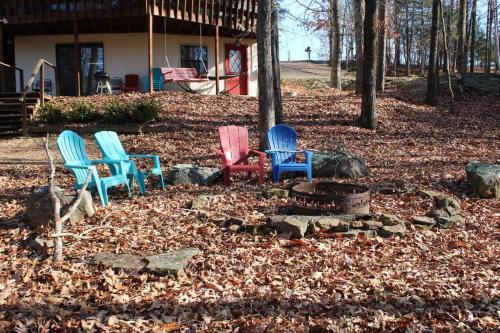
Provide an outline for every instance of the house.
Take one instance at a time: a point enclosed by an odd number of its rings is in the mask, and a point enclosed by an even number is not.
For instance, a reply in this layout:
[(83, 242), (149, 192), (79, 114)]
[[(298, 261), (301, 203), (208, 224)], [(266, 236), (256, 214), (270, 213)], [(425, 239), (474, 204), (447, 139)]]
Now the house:
[[(40, 82), (44, 82), (43, 89), (46, 93), (73, 96), (93, 94), (97, 89), (96, 72), (107, 72), (115, 82), (124, 81), (127, 74), (136, 74), (140, 79), (140, 88), (145, 91), (150, 91), (154, 88), (168, 90), (178, 90), (182, 88), (205, 94), (226, 93), (244, 95), (257, 95), (257, 53), (255, 29), (257, 22), (257, 0), (22, 0), (1, 0), (0, 5), (0, 60), (4, 65), (0, 77), (1, 91), (25, 90), (24, 85), (35, 90), (40, 89)], [(164, 73), (179, 67), (196, 69), (196, 73), (203, 75), (203, 79), (194, 81), (171, 77), (175, 82), (162, 82), (163, 88), (151, 84), (162, 67)], [(36, 68), (42, 58), (44, 70)]]

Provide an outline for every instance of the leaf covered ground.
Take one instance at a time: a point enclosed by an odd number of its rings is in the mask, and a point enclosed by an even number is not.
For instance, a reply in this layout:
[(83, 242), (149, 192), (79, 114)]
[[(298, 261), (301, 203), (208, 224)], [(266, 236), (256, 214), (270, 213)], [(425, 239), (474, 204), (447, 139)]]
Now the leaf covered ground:
[[(497, 331), (500, 324), (500, 200), (476, 198), (466, 187), (464, 166), (468, 160), (500, 163), (500, 98), (490, 96), (473, 96), (457, 106), (459, 114), (449, 114), (444, 107), (427, 107), (410, 91), (395, 91), (382, 94), (378, 101), (380, 127), (376, 132), (359, 128), (356, 123), (361, 99), (353, 93), (324, 89), (309, 90), (297, 85), (285, 87), (300, 94), (284, 100), (285, 121), (299, 131), (299, 147), (327, 150), (342, 142), (352, 151), (367, 158), (371, 175), (356, 182), (370, 185), (403, 182), (416, 188), (442, 191), (458, 199), (467, 216), (466, 226), (434, 231), (417, 231), (408, 223), (409, 233), (403, 238), (363, 240), (338, 238), (326, 233), (294, 243), (274, 236), (231, 234), (213, 223), (204, 221), (188, 207), (191, 200), (201, 194), (214, 194), (207, 209), (213, 219), (242, 218), (254, 224), (264, 224), (267, 217), (288, 206), (288, 199), (263, 199), (255, 178), (237, 177), (232, 187), (170, 186), (164, 191), (148, 186), (148, 196), (127, 198), (122, 190), (111, 195), (111, 205), (103, 209), (98, 203), (96, 215), (80, 223), (67, 225), (66, 230), (75, 234), (104, 223), (112, 228), (95, 230), (84, 239), (65, 239), (65, 264), (53, 267), (50, 258), (35, 253), (26, 246), (26, 241), (34, 231), (24, 225), (24, 206), (30, 192), (47, 181), (48, 171), (43, 150), (43, 137), (0, 139), (0, 331), (186, 332), (478, 332)], [(232, 124), (249, 127), (253, 147), (257, 144), (257, 99), (224, 96), (212, 97), (178, 93), (155, 95), (164, 104), (161, 120), (152, 126), (153, 133), (121, 135), (122, 142), (129, 152), (160, 154), (164, 169), (180, 162), (219, 167), (217, 127)], [(131, 272), (107, 270), (89, 263), (94, 253), (101, 252), (152, 254), (190, 246), (202, 250), (186, 267), (186, 277), (178, 280)], [(372, 195), (372, 213), (393, 213), (407, 221), (414, 215), (424, 215), (432, 205), (429, 200), (409, 193), (397, 195)], [(71, 175), (59, 165), (57, 183), (69, 189), (72, 182)], [(91, 157), (99, 158), (91, 136), (85, 135)], [(49, 237), (50, 230), (40, 230), (36, 233)], [(264, 187), (272, 187), (269, 177)], [(51, 146), (56, 151), (53, 136)]]

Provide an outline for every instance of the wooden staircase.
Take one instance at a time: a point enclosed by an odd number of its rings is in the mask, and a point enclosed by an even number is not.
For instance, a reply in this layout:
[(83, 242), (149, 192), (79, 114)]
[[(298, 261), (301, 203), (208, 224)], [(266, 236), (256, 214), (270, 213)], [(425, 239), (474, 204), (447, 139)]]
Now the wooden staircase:
[[(18, 134), (22, 133), (22, 126), (23, 104), (20, 99), (21, 97), (21, 93), (9, 92), (11, 93), (0, 93), (0, 135), (14, 134)], [(33, 116), (40, 105), (40, 94), (37, 92), (30, 92), (26, 94), (26, 108), (28, 124), (29, 124)]]

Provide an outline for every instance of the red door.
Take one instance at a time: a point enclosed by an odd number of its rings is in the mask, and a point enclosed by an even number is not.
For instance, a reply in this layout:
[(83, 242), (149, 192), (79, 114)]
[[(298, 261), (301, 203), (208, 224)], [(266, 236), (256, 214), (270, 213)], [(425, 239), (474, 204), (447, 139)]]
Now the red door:
[(225, 80), (225, 90), (231, 94), (238, 95), (248, 95), (248, 74), (247, 51), (247, 46), (243, 45), (237, 46), (234, 44), (225, 44), (225, 75), (238, 75), (233, 78), (229, 78)]

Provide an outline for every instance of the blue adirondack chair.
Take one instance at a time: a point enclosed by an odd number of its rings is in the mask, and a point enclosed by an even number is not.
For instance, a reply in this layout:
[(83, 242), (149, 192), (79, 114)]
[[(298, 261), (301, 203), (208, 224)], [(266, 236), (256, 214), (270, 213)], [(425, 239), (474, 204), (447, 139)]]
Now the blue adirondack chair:
[[(272, 176), (273, 182), (279, 182), (281, 173), (286, 172), (306, 172), (307, 176), (308, 182), (312, 182), (312, 160), (313, 152), (308, 150), (296, 151), (297, 132), (294, 129), (285, 125), (281, 124), (275, 126), (268, 131), (268, 140), (270, 149), (265, 151), (272, 157)], [(300, 153), (305, 154), (305, 163), (296, 163), (296, 155)]]
[[(153, 68), (153, 90), (156, 91), (163, 91), (164, 85), (164, 76), (161, 70), (161, 68)], [(143, 80), (143, 87), (146, 92), (149, 91), (149, 77), (144, 75)]]
[[(125, 173), (121, 172), (128, 167), (129, 162), (116, 160), (90, 160), (86, 152), (84, 140), (77, 134), (71, 131), (67, 130), (60, 134), (57, 141), (57, 145), (64, 162), (64, 166), (71, 170), (76, 180), (73, 186), (77, 189), (81, 189), (87, 177), (89, 170), (92, 170), (92, 175), (88, 187), (93, 193), (97, 192), (104, 207), (108, 205), (108, 200), (107, 189), (122, 184), (126, 186), (130, 195), (129, 181)], [(104, 164), (111, 165), (118, 171), (115, 175), (101, 178), (98, 173), (96, 167), (99, 164)]]
[[(149, 174), (140, 170), (139, 170), (134, 162), (134, 161), (129, 158), (148, 159), (153, 159), (153, 168), (148, 171), (150, 175), (158, 176), (161, 189), (165, 188), (163, 176), (160, 164), (160, 159), (158, 155), (151, 155), (129, 154), (126, 153), (122, 145), (116, 132), (108, 131), (102, 131), (94, 134), (98, 146), (102, 154), (104, 160), (120, 160), (129, 162), (128, 169), (124, 172), (129, 175), (129, 179), (135, 178), (138, 183), (140, 194), (145, 194), (145, 179)], [(117, 174), (119, 171), (114, 165), (110, 164), (110, 168), (112, 175)]]

